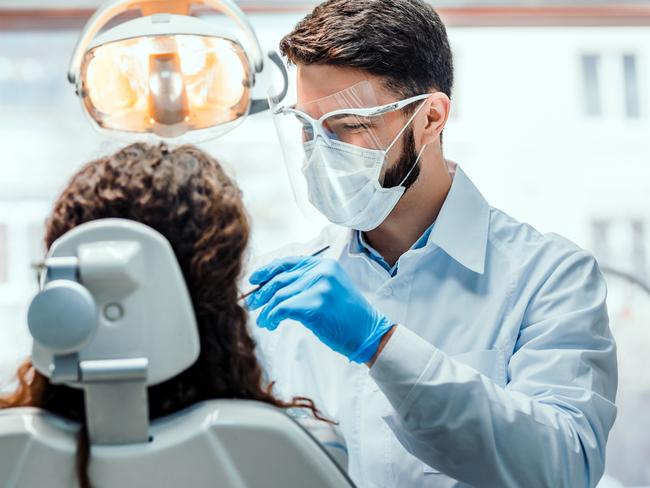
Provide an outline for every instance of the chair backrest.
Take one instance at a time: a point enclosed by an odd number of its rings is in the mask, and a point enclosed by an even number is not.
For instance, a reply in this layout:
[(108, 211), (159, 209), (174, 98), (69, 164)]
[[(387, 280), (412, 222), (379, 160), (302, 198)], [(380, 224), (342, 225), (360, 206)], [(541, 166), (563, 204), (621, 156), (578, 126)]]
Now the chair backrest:
[[(92, 446), (89, 470), (93, 487), (118, 487), (195, 488), (207, 487), (238, 488), (268, 487), (297, 488), (334, 488), (354, 486), (347, 476), (309, 433), (280, 409), (258, 402), (239, 400), (215, 400), (201, 403), (175, 414), (151, 422), (149, 443), (118, 446)], [(77, 424), (35, 408), (0, 409), (0, 486), (4, 488), (73, 488), (77, 486), (75, 467)]]
[(91, 442), (96, 445), (120, 445), (145, 442), (149, 438), (147, 387), (161, 383), (179, 374), (195, 363), (200, 354), (200, 343), (195, 314), (182, 271), (170, 243), (163, 235), (142, 223), (123, 219), (103, 219), (85, 223), (70, 230), (53, 243), (43, 264), (41, 279), (41, 289), (31, 302), (28, 312), (28, 325), (33, 338), (32, 363), (38, 372), (49, 378), (50, 382), (84, 390), (86, 421)]
[[(206, 401), (169, 416), (151, 421), (148, 415), (148, 388), (174, 377), (193, 364), (201, 352), (198, 330), (189, 293), (171, 245), (160, 233), (140, 223), (115, 218), (83, 223), (54, 242), (43, 265), (41, 288), (29, 307), (28, 322), (34, 341), (32, 364), (53, 383), (84, 390), (86, 424), (92, 449), (88, 471), (94, 487), (182, 487), (307, 487), (320, 488), (353, 486), (348, 478), (315, 439), (282, 410), (263, 403), (240, 400)], [(79, 485), (75, 465), (79, 425), (33, 407), (0, 410), (0, 488), (70, 488)]]

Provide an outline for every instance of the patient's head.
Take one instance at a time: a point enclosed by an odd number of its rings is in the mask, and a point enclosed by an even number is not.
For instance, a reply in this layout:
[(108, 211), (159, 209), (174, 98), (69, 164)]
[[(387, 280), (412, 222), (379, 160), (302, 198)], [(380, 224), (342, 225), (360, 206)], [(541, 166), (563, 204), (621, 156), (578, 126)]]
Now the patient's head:
[[(255, 397), (259, 394), (260, 370), (254, 355), (254, 346), (246, 328), (246, 313), (238, 303), (237, 281), (241, 271), (242, 259), (248, 240), (249, 228), (239, 189), (225, 173), (217, 161), (192, 145), (169, 150), (163, 145), (133, 144), (112, 155), (89, 163), (74, 176), (55, 204), (46, 226), (46, 247), (50, 247), (53, 242), (72, 228), (89, 221), (106, 218), (123, 218), (141, 222), (160, 232), (171, 244), (182, 270), (194, 305), (201, 343), (201, 354), (196, 364), (173, 380), (150, 389), (151, 417), (157, 417), (204, 399), (219, 397)], [(83, 413), (71, 411), (67, 401), (59, 404), (54, 400), (46, 408), (71, 416)]]
[[(46, 225), (46, 247), (72, 228), (89, 221), (106, 218), (123, 218), (140, 222), (157, 230), (170, 242), (184, 275), (192, 300), (198, 324), (201, 349), (197, 362), (181, 374), (161, 384), (149, 388), (150, 418), (160, 417), (206, 399), (235, 398), (259, 400), (278, 406), (300, 406), (314, 409), (311, 401), (299, 398), (290, 403), (279, 402), (263, 385), (262, 371), (256, 359), (253, 342), (246, 327), (246, 312), (238, 302), (237, 282), (242, 270), (242, 260), (249, 238), (249, 225), (238, 187), (225, 173), (217, 161), (192, 145), (169, 149), (164, 145), (133, 144), (112, 155), (87, 164), (74, 176), (56, 202)], [(83, 392), (64, 386), (53, 385), (27, 363), (18, 371), (19, 387), (15, 394), (6, 399), (0, 399), (0, 407), (32, 405), (41, 407), (72, 419), (84, 422)]]

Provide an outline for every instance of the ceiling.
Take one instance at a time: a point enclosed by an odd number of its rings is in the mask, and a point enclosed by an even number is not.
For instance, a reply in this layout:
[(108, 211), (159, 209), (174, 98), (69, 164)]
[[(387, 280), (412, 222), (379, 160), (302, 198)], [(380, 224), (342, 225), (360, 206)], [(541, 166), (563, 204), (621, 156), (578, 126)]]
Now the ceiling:
[[(508, 7), (546, 7), (569, 6), (601, 6), (622, 7), (626, 5), (643, 5), (650, 6), (650, 0), (436, 0), (429, 2), (436, 7), (466, 7), (477, 8), (510, 6)], [(105, 2), (101, 0), (0, 0), (0, 9), (64, 9), (95, 8)], [(236, 0), (241, 7), (264, 7), (270, 9), (293, 9), (300, 10), (316, 5), (319, 1), (297, 0)]]
[[(650, 0), (428, 0), (437, 10), (447, 25), (451, 27), (552, 26), (650, 26)], [(92, 13), (105, 0), (0, 0), (0, 30), (69, 29), (82, 27)], [(248, 13), (304, 13), (320, 2), (307, 0), (235, 0)]]

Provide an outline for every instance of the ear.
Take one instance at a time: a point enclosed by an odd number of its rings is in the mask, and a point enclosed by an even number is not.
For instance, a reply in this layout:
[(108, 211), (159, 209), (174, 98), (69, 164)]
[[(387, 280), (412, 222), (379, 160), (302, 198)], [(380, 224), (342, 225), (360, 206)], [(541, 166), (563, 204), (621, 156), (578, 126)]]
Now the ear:
[(436, 92), (426, 99), (422, 115), (425, 119), (424, 125), (420, 137), (420, 145), (431, 144), (440, 140), (440, 135), (446, 125), (450, 111), (450, 100), (448, 96), (442, 92)]

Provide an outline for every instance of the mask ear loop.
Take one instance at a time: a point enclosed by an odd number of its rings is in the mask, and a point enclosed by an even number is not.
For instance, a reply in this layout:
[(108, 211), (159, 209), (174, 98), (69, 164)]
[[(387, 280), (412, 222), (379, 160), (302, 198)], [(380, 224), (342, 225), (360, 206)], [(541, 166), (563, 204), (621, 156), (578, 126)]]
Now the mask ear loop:
[(399, 184), (398, 186), (403, 186), (406, 181), (413, 171), (418, 164), (424, 151), (428, 144), (424, 144), (419, 153), (414, 163), (406, 175), (403, 179)]
[[(415, 111), (393, 141), (388, 147), (385, 151), (385, 154), (391, 149), (395, 142), (399, 139), (406, 129), (412, 122), (422, 108), (426, 102), (426, 99)], [(403, 185), (413, 171), (417, 165), (424, 151), (428, 144), (424, 144), (420, 150), (417, 157), (415, 161), (402, 181), (397, 186), (399, 187)]]
[(398, 133), (394, 139), (384, 151), (385, 154), (387, 154), (393, 146), (398, 139), (402, 136), (404, 132), (410, 125), (419, 112), (427, 101), (425, 99), (418, 108), (414, 112), (403, 127)]

